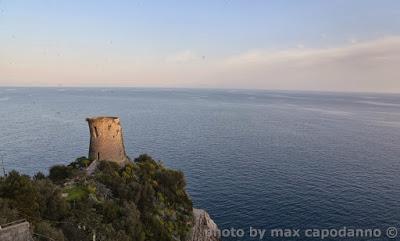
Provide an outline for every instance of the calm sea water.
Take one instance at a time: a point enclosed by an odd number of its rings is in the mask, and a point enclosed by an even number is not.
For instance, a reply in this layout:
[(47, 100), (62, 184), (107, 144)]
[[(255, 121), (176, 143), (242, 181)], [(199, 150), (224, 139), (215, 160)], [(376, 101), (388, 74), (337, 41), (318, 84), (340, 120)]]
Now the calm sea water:
[[(91, 116), (106, 115), (121, 116), (127, 151), (132, 158), (146, 152), (170, 167), (183, 170), (188, 180), (188, 189), (196, 206), (207, 210), (221, 228), (242, 228), (247, 230), (250, 226), (260, 228), (339, 228), (344, 226), (358, 228), (385, 228), (389, 226), (400, 227), (400, 95), (289, 92), (152, 89), (114, 89), (0, 88), (0, 152), (4, 154), (7, 170), (15, 169), (30, 174), (45, 170), (52, 165), (69, 162), (80, 156), (88, 155), (89, 132), (85, 118)], [(253, 240), (247, 237), (240, 240)]]

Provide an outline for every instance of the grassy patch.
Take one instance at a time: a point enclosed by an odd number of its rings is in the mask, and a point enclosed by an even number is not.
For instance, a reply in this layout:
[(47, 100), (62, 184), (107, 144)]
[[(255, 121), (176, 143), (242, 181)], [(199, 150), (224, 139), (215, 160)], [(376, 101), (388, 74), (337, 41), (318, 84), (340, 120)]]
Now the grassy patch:
[(68, 194), (67, 199), (68, 201), (81, 200), (87, 197), (88, 193), (87, 189), (85, 187), (77, 186), (72, 186), (74, 187), (70, 187), (64, 191)]

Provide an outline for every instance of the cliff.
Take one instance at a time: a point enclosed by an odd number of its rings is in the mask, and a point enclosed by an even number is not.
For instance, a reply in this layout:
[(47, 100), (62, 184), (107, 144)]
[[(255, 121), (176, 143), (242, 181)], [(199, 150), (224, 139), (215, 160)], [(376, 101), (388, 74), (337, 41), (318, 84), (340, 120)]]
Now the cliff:
[(217, 226), (206, 211), (199, 209), (193, 209), (194, 219), (194, 225), (192, 229), (191, 236), (188, 240), (189, 241), (217, 241), (221, 240), (219, 236), (218, 235), (218, 228)]
[[(86, 170), (90, 176), (96, 169), (99, 161), (105, 160), (114, 162), (120, 165), (124, 165), (128, 163), (127, 160), (129, 159), (126, 154), (123, 140), (122, 127), (120, 124), (120, 119), (117, 117), (110, 117), (105, 116), (101, 117), (88, 118), (86, 119), (89, 124), (90, 136), (89, 159), (93, 161), (90, 166)], [(189, 241), (215, 241), (220, 240), (218, 236), (218, 230), (217, 226), (210, 217), (204, 210), (197, 209), (193, 209), (194, 225), (191, 231)]]

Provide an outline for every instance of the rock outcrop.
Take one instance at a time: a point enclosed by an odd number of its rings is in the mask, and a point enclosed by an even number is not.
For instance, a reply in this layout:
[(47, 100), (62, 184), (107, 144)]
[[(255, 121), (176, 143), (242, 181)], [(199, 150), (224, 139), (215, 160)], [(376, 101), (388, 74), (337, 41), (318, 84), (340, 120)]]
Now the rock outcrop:
[(194, 227), (193, 227), (191, 235), (188, 241), (220, 241), (219, 231), (217, 226), (206, 211), (199, 209), (193, 209), (194, 217)]

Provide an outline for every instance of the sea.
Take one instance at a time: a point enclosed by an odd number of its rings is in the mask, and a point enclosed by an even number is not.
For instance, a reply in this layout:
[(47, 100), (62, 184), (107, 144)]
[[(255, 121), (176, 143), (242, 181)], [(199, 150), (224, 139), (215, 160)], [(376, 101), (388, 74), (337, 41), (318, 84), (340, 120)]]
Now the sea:
[[(186, 176), (187, 188), (195, 207), (207, 210), (220, 229), (224, 240), (387, 240), (394, 228), (400, 232), (400, 94), (394, 94), (235, 90), (130, 88), (20, 88), (2, 87), (0, 91), (0, 152), (6, 171), (14, 169), (30, 175), (40, 171), (46, 173), (51, 165), (66, 164), (81, 156), (87, 156), (89, 144), (89, 130), (85, 118), (96, 116), (120, 116), (127, 153), (132, 159), (145, 152), (171, 168), (182, 170)], [(306, 236), (306, 230), (340, 230), (380, 230), (381, 237), (333, 237), (334, 231), (328, 237)], [(266, 230), (264, 237), (251, 235), (250, 229)], [(288, 236), (270, 236), (272, 230), (285, 230)], [(294, 237), (295, 233), (286, 230), (299, 230), (300, 236)]]

